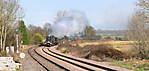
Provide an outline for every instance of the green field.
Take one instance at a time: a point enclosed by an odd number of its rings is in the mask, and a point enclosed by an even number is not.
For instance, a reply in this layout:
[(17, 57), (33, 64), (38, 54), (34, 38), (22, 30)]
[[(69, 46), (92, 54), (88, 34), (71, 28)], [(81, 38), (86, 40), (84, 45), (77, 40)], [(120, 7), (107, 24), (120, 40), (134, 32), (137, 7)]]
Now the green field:
[(120, 38), (124, 38), (124, 36), (115, 36), (109, 35), (105, 35), (100, 38), (105, 38), (109, 37), (113, 39), (117, 38), (116, 37)]

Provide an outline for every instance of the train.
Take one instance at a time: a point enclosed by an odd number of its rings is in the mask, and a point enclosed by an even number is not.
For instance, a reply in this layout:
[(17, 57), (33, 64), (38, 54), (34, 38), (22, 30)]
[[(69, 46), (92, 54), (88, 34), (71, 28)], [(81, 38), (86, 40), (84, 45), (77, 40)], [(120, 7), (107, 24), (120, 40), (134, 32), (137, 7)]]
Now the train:
[(54, 36), (55, 35), (49, 35), (51, 36), (46, 36), (46, 38), (45, 42), (39, 44), (39, 46), (44, 46), (48, 47), (56, 45), (58, 45), (58, 44), (60, 40), (59, 38)]
[(39, 46), (44, 46), (49, 47), (63, 43), (64, 40), (74, 40), (79, 37), (70, 37), (66, 36), (66, 35), (60, 38), (57, 37), (53, 35), (49, 35), (51, 36), (46, 36), (46, 40), (42, 43), (39, 44)]

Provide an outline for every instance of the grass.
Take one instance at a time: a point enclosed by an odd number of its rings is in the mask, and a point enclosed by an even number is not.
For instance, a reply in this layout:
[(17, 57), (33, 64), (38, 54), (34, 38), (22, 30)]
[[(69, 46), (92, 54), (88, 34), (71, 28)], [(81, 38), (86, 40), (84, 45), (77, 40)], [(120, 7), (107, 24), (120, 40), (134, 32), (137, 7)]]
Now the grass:
[(21, 71), (21, 69), (17, 68), (16, 67), (16, 71)]
[(65, 49), (61, 49), (60, 52), (65, 54), (69, 54), (70, 52)]
[(116, 66), (117, 66), (125, 68), (136, 71), (149, 71), (149, 70), (144, 70), (144, 66), (145, 67), (149, 66), (149, 63), (138, 63), (126, 62), (118, 61), (114, 61), (109, 65)]
[(133, 48), (133, 44), (136, 42), (132, 41), (99, 41), (97, 42), (90, 42), (80, 43), (79, 46), (83, 47), (87, 45), (94, 45), (107, 44), (112, 46), (113, 48), (125, 53), (130, 54), (134, 54), (134, 52), (132, 52)]
[[(134, 46), (135, 41), (104, 41), (106, 42), (102, 41), (104, 42), (98, 41), (100, 42), (94, 42), (86, 43), (82, 43), (78, 44), (82, 47), (83, 47), (87, 45), (97, 45), (104, 44), (108, 44), (112, 45), (112, 47), (119, 50), (123, 52), (125, 52), (130, 55), (132, 55), (136, 53), (131, 51), (133, 48), (133, 44)], [(136, 71), (149, 71), (149, 70), (144, 70), (145, 67), (149, 68), (149, 63), (145, 62), (147, 63), (143, 63), (139, 62), (141, 63), (132, 62), (128, 62), (118, 61), (114, 60), (113, 62), (112, 60), (110, 65), (114, 66), (118, 66), (124, 68), (125, 68)], [(103, 61), (100, 59), (94, 59), (92, 60), (99, 61)]]
[(109, 35), (106, 35), (102, 36), (102, 38), (111, 37), (109, 38), (115, 39), (116, 37), (123, 38), (125, 37), (123, 36), (113, 36)]

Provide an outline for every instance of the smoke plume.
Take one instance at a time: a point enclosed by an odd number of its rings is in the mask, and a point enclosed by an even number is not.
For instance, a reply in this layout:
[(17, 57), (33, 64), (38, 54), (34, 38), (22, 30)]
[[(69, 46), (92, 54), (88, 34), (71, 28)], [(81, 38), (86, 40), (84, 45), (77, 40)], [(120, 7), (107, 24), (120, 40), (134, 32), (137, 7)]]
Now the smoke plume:
[(87, 25), (89, 25), (88, 21), (84, 13), (73, 11), (59, 11), (54, 19), (52, 26), (51, 24), (52, 32), (50, 35), (53, 35), (57, 37), (62, 37), (66, 35), (67, 36), (76, 36), (77, 34), (77, 36), (82, 34), (84, 31)]

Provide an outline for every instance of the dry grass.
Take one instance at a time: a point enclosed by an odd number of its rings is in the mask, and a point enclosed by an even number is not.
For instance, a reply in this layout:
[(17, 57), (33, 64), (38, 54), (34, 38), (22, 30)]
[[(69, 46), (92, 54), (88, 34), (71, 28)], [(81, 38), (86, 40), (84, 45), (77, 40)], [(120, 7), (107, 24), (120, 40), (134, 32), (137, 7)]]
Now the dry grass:
[[(118, 66), (130, 69), (137, 71), (146, 71), (144, 70), (146, 66), (149, 66), (148, 64), (148, 60), (147, 62), (142, 60), (138, 61), (139, 60), (129, 60), (132, 58), (136, 55), (136, 51), (134, 47), (133, 46), (135, 42), (133, 41), (93, 41), (89, 42), (84, 42), (78, 43), (78, 46), (77, 43), (72, 43), (77, 45), (75, 46), (73, 46), (68, 44), (60, 45), (62, 46), (58, 48), (64, 52), (62, 53), (67, 53), (74, 56), (78, 57), (82, 57), (88, 59), (94, 60), (97, 61), (101, 61), (112, 62), (111, 66), (112, 65)], [(121, 60), (123, 61), (118, 61)], [(133, 63), (136, 62), (138, 63)], [(147, 67), (148, 68), (149, 70), (149, 67)]]
[(104, 44), (108, 44), (113, 45), (118, 47), (118, 45), (126, 45), (133, 44), (135, 42), (133, 41), (102, 41), (104, 42), (100, 41), (98, 42), (88, 42), (78, 44), (82, 47), (83, 47), (87, 45), (95, 45)]
[(88, 43), (90, 42), (83, 43), (79, 43), (79, 46), (83, 47), (89, 45), (95, 45), (106, 44), (110, 45), (114, 48), (121, 51), (126, 52), (132, 49), (134, 41), (102, 41), (104, 42), (100, 41), (98, 42), (92, 42)]
[[(98, 46), (98, 45), (110, 45), (110, 47), (109, 48), (113, 48), (115, 49), (122, 52), (122, 53), (126, 54), (126, 56), (128, 56), (128, 58), (130, 58), (135, 56), (137, 52), (136, 52), (136, 50), (135, 51), (134, 44), (135, 42), (134, 41), (113, 41), (113, 40), (110, 40), (110, 41), (90, 41), (89, 43), (87, 40), (86, 42), (80, 42), (80, 43), (72, 43), (72, 44), (76, 44), (77, 46), (76, 48), (73, 48), (73, 47), (76, 47), (71, 45), (72, 48), (68, 48), (68, 50), (70, 49), (70, 50), (72, 50), (72, 51), (70, 51), (70, 53), (68, 53), (73, 55), (74, 54), (75, 55), (75, 54), (79, 54), (75, 52), (75, 49), (76, 51), (82, 50), (84, 48), (87, 49), (86, 46), (90, 46), (91, 49), (93, 49), (96, 48), (96, 46)], [(66, 44), (63, 45), (63, 47), (67, 47)], [(78, 48), (77, 47), (82, 48), (83, 48), (78, 50)], [(101, 50), (104, 50), (104, 49), (101, 49)], [(87, 54), (88, 52), (85, 53)], [(72, 48), (74, 49), (72, 50)], [(71, 52), (73, 52), (73, 53), (71, 53)], [(70, 46), (67, 46), (70, 47)], [(71, 42), (70, 43), (71, 43)], [(64, 45), (65, 45), (65, 46)], [(90, 45), (91, 45), (91, 46)], [(67, 52), (66, 52), (67, 53)]]
[(127, 56), (132, 57), (136, 54), (136, 52), (133, 46), (134, 42), (135, 41), (100, 41), (98, 42), (83, 43), (79, 43), (79, 46), (84, 47), (90, 45), (101, 45), (102, 44), (111, 45), (111, 47), (120, 51), (126, 54)]
[(63, 44), (65, 45), (60, 45), (57, 49), (61, 51), (63, 53), (69, 54), (74, 56), (88, 59), (94, 59), (92, 60), (97, 59), (99, 60), (100, 58), (101, 60), (105, 59), (108, 60), (106, 58), (110, 59), (123, 60), (121, 59), (128, 57), (125, 55), (126, 54), (118, 50), (112, 48), (111, 45), (104, 44), (96, 45), (88, 45), (83, 48), (79, 46), (72, 46), (68, 44)]

